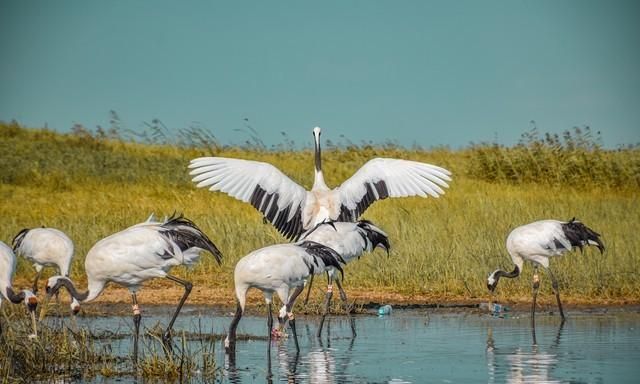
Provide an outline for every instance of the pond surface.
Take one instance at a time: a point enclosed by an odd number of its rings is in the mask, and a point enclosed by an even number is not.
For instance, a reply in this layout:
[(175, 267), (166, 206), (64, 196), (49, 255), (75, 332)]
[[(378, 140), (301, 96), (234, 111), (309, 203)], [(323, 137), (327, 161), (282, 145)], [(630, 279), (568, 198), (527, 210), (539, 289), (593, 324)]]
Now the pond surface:
[[(511, 313), (508, 318), (500, 318), (476, 311), (454, 313), (422, 309), (394, 310), (390, 316), (379, 317), (374, 314), (356, 316), (357, 337), (352, 340), (350, 324), (346, 317), (332, 316), (320, 340), (315, 335), (319, 321), (318, 317), (298, 315), (297, 322), (300, 351), (297, 355), (292, 337), (271, 344), (271, 365), (268, 364), (265, 316), (244, 316), (238, 328), (235, 362), (226, 355), (220, 339), (213, 341), (216, 363), (223, 368), (221, 381), (227, 383), (299, 382), (304, 383), (581, 383), (638, 383), (640, 379), (640, 314), (635, 311), (568, 312), (568, 320), (562, 326), (559, 316), (541, 313), (536, 316), (536, 345), (533, 344), (529, 313)], [(230, 314), (218, 312), (212, 315), (211, 308), (186, 308), (175, 324), (176, 335), (183, 331), (201, 334), (224, 335), (231, 320)], [(80, 319), (79, 326), (89, 326), (95, 333), (103, 330), (130, 335), (131, 317), (109, 317)], [(166, 325), (172, 308), (156, 308), (143, 314), (143, 327), (151, 327), (158, 322)], [(107, 341), (114, 352), (127, 356), (131, 351), (130, 337)], [(151, 338), (144, 338), (146, 348), (159, 342)], [(192, 340), (194, 351), (202, 340)]]

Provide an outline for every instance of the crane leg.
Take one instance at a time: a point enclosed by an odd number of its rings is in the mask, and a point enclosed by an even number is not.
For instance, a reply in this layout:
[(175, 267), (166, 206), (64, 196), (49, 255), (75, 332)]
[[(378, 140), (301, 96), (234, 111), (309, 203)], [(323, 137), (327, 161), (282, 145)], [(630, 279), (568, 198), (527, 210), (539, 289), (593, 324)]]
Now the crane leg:
[(228, 334), (225, 343), (225, 348), (226, 352), (231, 353), (235, 353), (236, 333), (237, 327), (242, 316), (242, 308), (239, 301), (237, 303), (237, 307), (235, 315), (230, 325)]
[(294, 315), (292, 311), (293, 306), (297, 298), (304, 289), (303, 285), (297, 287), (293, 293), (290, 296), (286, 305), (286, 309), (289, 322), (294, 338), (296, 349), (299, 353), (299, 346), (297, 336), (295, 323), (295, 319)]
[(324, 309), (323, 314), (321, 318), (319, 327), (316, 335), (319, 339), (321, 336), (322, 330), (325, 319), (329, 311), (330, 306), (331, 298), (333, 294), (332, 283), (331, 278), (327, 287), (326, 297), (325, 295)]
[(267, 351), (269, 368), (271, 365), (271, 353), (270, 355), (271, 350), (272, 334), (273, 326), (272, 305), (273, 304), (269, 301), (267, 304), (267, 316), (268, 334), (268, 338)]
[[(269, 341), (267, 347), (267, 383), (272, 383), (273, 374), (272, 373), (271, 347), (271, 329), (272, 327), (270, 325), (269, 330), (270, 328), (269, 335)], [(268, 304), (269, 310), (269, 317), (271, 320), (271, 324), (273, 321), (271, 313), (271, 303)]]
[(310, 280), (309, 280), (307, 293), (304, 300), (303, 305), (307, 305), (309, 298), (313, 282), (315, 274), (311, 274)]
[(531, 312), (531, 324), (534, 340), (534, 345), (535, 343), (535, 315), (536, 303), (537, 295), (539, 287), (539, 277), (537, 267), (534, 267), (533, 281), (532, 288), (533, 296)]
[(559, 288), (557, 280), (553, 274), (550, 269), (548, 271), (552, 281), (552, 286), (554, 293), (556, 297), (557, 303), (560, 313), (561, 317), (561, 321), (564, 322), (566, 319), (563, 309), (559, 294)]
[(136, 293), (132, 293), (132, 308), (134, 316), (133, 315), (134, 329), (134, 351), (133, 356), (134, 366), (137, 366), (138, 354), (138, 347), (139, 331), (141, 319), (141, 312), (138, 305)]
[(532, 328), (531, 333), (532, 331), (532, 337), (534, 347), (536, 345), (537, 345), (536, 333), (535, 328)]
[(37, 271), (37, 272), (33, 282), (32, 291), (35, 294), (37, 294), (38, 290), (38, 281), (40, 277), (42, 270), (43, 269), (41, 269)]
[(289, 318), (289, 323), (294, 337), (294, 341), (297, 353), (298, 351), (298, 354), (300, 350), (298, 341), (297, 336), (296, 330), (295, 319), (293, 314), (292, 312)]
[(355, 328), (355, 320), (351, 313), (351, 307), (348, 303), (346, 294), (339, 279), (336, 279), (336, 283), (338, 286), (340, 297), (343, 303), (343, 307), (346, 312), (349, 319), (350, 324), (352, 332), (352, 337), (356, 337), (357, 336)]
[(171, 338), (171, 331), (174, 324), (179, 313), (190, 293), (192, 289), (192, 283), (185, 280), (180, 279), (174, 276), (168, 275), (167, 274), (166, 278), (184, 286), (184, 293), (169, 324), (166, 329), (162, 337), (163, 343), (166, 348), (170, 351), (172, 351)]

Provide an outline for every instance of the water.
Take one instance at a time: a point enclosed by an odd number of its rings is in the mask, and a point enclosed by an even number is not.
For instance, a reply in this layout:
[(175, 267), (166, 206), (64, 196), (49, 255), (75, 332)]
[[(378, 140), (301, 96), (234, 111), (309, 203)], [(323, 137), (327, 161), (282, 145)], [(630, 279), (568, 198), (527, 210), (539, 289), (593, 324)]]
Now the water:
[[(539, 314), (536, 318), (536, 346), (532, 341), (529, 316), (525, 313), (512, 313), (509, 318), (499, 318), (483, 313), (444, 313), (425, 310), (394, 309), (392, 316), (377, 317), (374, 310), (370, 315), (356, 315), (357, 338), (352, 339), (348, 319), (341, 317), (331, 317), (321, 341), (315, 337), (318, 317), (298, 315), (297, 319), (298, 337), (301, 351), (297, 355), (292, 338), (271, 344), (271, 365), (268, 364), (265, 316), (245, 316), (240, 323), (235, 361), (224, 354), (221, 340), (215, 341), (216, 362), (224, 368), (222, 382), (229, 383), (299, 382), (308, 383), (537, 383), (636, 383), (640, 374), (640, 313), (626, 311), (591, 313), (569, 312), (567, 321), (562, 327), (558, 315)], [(176, 335), (182, 330), (223, 335), (231, 320), (229, 314), (218, 313), (212, 316), (211, 309), (187, 308), (175, 325)], [(131, 317), (81, 318), (80, 325), (89, 327), (95, 332), (106, 330), (127, 333), (131, 331)], [(150, 327), (159, 321), (166, 325), (171, 309), (165, 308), (143, 314), (143, 326)], [(109, 341), (113, 350), (124, 355), (130, 353), (130, 337)], [(157, 340), (146, 338), (145, 345), (158, 344)], [(196, 351), (200, 340), (191, 341)]]

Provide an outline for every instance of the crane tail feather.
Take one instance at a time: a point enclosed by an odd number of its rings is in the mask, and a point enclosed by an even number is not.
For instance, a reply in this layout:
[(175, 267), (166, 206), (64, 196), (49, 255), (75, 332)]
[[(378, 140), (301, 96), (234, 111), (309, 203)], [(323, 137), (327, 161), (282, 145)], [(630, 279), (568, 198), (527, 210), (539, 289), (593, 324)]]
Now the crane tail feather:
[(578, 247), (582, 250), (584, 246), (592, 245), (595, 246), (603, 253), (605, 248), (604, 244), (600, 238), (601, 235), (574, 218), (568, 222), (562, 224), (562, 229), (566, 238), (567, 238), (573, 247)]

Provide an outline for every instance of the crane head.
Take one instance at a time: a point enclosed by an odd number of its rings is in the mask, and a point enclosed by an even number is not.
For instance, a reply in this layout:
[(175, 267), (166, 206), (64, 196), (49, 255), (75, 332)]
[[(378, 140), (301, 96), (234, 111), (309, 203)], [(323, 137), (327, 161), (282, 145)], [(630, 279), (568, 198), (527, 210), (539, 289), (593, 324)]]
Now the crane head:
[(74, 298), (72, 298), (72, 301), (70, 305), (73, 315), (77, 315), (79, 312), (81, 308), (80, 303)]
[(26, 306), (32, 320), (33, 333), (28, 336), (30, 340), (31, 339), (37, 338), (37, 325), (35, 312), (37, 307), (37, 298), (34, 293), (30, 290), (23, 290), (24, 296), (24, 302)]
[(271, 334), (272, 338), (277, 339), (282, 338), (287, 336), (285, 330), (285, 328), (287, 321), (295, 319), (293, 313), (287, 311), (287, 306), (283, 305), (280, 309), (278, 313), (278, 326), (273, 328), (272, 329)]
[(495, 274), (499, 271), (497, 270), (496, 270), (489, 275), (487, 281), (487, 286), (488, 290), (492, 293), (494, 292), (497, 286), (499, 279)]
[(37, 298), (34, 293), (30, 290), (23, 290), (24, 294), (25, 297), (24, 302), (29, 312), (35, 312), (35, 311), (37, 307)]
[(488, 276), (487, 283), (488, 290), (492, 293), (494, 292), (499, 280), (501, 277), (514, 278), (520, 275), (521, 268), (521, 264), (516, 264), (512, 272), (506, 272), (500, 269), (498, 269), (493, 272)]
[(57, 293), (61, 286), (62, 285), (58, 284), (59, 280), (63, 278), (62, 276), (53, 276), (48, 279), (47, 284), (45, 290), (48, 297), (50, 297)]

